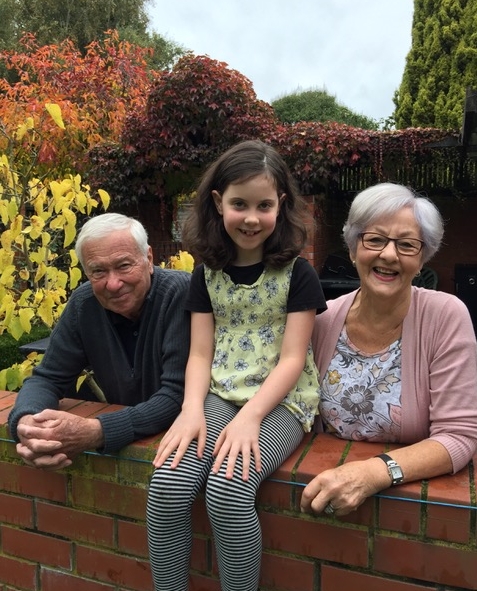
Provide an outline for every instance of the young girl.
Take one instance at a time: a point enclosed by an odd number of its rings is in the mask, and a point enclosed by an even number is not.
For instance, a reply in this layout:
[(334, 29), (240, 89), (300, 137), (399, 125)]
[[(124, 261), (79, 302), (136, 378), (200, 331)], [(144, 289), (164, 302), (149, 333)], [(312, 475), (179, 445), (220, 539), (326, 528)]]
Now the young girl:
[(162, 440), (153, 463), (156, 469), (151, 480), (147, 511), (150, 558), (156, 591), (187, 591), (192, 536), (191, 525), (191, 505), (204, 484), (207, 510), (213, 531), (221, 584), (223, 591), (257, 591), (261, 556), (261, 531), (255, 506), (255, 497), (260, 483), (278, 468), (296, 448), (312, 425), (319, 399), (318, 376), (310, 345), (315, 315), (325, 309), (326, 305), (317, 274), (305, 259), (298, 257), (307, 237), (303, 222), (304, 206), (285, 163), (274, 149), (259, 141), (245, 141), (229, 149), (206, 172), (199, 186), (193, 209), (184, 226), (183, 240), (186, 247), (203, 261), (194, 271), (186, 307), (191, 311), (191, 341), (182, 411)]

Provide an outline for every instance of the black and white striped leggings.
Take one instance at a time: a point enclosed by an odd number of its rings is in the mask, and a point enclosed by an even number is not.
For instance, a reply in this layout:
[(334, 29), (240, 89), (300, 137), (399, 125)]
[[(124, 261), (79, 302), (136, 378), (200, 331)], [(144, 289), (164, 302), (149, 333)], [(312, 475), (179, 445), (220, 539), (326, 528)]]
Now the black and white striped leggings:
[(213, 462), (212, 452), (215, 442), (223, 428), (231, 421), (241, 408), (213, 394), (208, 394), (205, 403), (205, 412), (207, 427), (207, 441), (202, 459), (197, 458), (197, 442), (193, 441), (177, 468), (173, 470), (169, 468), (173, 454), (161, 468), (155, 470), (151, 480), (147, 506), (147, 527), (151, 567), (156, 591), (187, 591), (192, 540), (191, 513), (192, 503), (205, 484), (206, 507), (213, 531), (222, 591), (258, 591), (262, 547), (261, 530), (255, 506), (256, 493), (261, 482), (278, 468), (300, 443), (304, 435), (301, 423), (284, 407), (279, 405), (262, 421), (259, 439), (262, 468), (260, 474), (255, 471), (252, 456), (249, 481), (243, 482), (241, 455), (237, 460), (234, 476), (231, 480), (225, 478), (226, 461), (217, 475), (210, 472)]

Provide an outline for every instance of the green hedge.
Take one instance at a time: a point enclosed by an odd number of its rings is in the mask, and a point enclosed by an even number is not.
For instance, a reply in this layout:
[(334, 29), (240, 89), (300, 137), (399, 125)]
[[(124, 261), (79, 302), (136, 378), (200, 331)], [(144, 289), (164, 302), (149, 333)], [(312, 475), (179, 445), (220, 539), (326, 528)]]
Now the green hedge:
[(29, 334), (25, 334), (17, 341), (10, 335), (7, 332), (0, 336), (0, 370), (7, 368), (14, 364), (22, 361), (24, 357), (19, 350), (19, 346), (31, 342), (47, 337), (50, 334), (51, 330), (44, 326), (34, 326)]

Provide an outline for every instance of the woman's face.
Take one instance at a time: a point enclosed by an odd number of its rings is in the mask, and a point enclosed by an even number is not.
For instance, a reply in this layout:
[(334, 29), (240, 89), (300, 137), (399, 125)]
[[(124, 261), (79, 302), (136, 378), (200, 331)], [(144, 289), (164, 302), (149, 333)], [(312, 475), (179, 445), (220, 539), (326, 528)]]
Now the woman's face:
[[(390, 241), (382, 251), (369, 250), (363, 246), (361, 238), (358, 238), (356, 252), (351, 254), (351, 258), (356, 261), (356, 267), (360, 278), (362, 291), (368, 292), (386, 297), (408, 296), (411, 282), (422, 267), (422, 249), (419, 254), (410, 256), (398, 253), (395, 242)], [(420, 229), (411, 208), (406, 207), (392, 215), (380, 218), (365, 228), (364, 232), (374, 232), (389, 238), (410, 238), (422, 240)]]

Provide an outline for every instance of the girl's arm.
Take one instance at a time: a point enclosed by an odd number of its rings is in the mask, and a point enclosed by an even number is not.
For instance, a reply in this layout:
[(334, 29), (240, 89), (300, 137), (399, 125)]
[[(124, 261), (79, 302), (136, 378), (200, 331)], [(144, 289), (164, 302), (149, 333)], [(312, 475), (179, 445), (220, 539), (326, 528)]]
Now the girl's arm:
[(296, 384), (305, 365), (307, 350), (310, 342), (316, 311), (312, 310), (288, 313), (285, 330), (278, 364), (270, 373), (257, 392), (241, 409), (237, 415), (222, 432), (217, 441), (214, 452), (217, 457), (212, 471), (217, 472), (227, 456), (227, 465), (226, 478), (232, 478), (237, 457), (241, 454), (243, 458), (243, 479), (247, 480), (249, 472), (251, 453), (254, 457), (256, 470), (261, 471), (260, 453), (258, 442), (261, 422), (265, 416), (283, 400)]
[(185, 382), (184, 399), (181, 412), (162, 439), (159, 445), (153, 464), (156, 468), (161, 466), (172, 453), (177, 451), (170, 468), (176, 468), (193, 438), (198, 440), (197, 455), (201, 457), (204, 449), (206, 436), (206, 427), (203, 408), (205, 399), (210, 387), (211, 371), (214, 349), (214, 319), (212, 313), (200, 313), (192, 312), (191, 317), (191, 337), (190, 350), (185, 375)]

